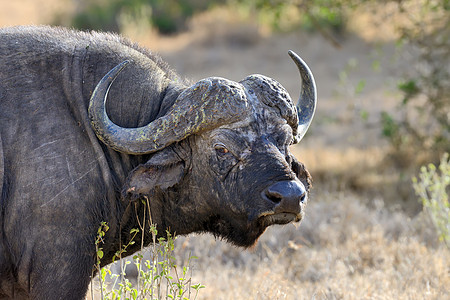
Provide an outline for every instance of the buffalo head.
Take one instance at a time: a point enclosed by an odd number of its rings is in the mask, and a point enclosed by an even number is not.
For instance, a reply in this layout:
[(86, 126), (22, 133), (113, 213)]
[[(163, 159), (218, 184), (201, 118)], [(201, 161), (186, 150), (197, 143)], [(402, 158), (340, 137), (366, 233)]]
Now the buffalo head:
[(302, 87), (299, 102), (295, 105), (285, 89), (273, 79), (260, 75), (252, 75), (239, 82), (213, 77), (202, 80), (180, 93), (167, 113), (141, 128), (123, 128), (113, 123), (106, 113), (105, 104), (109, 87), (128, 62), (123, 62), (110, 71), (98, 84), (91, 98), (89, 110), (92, 125), (99, 139), (116, 151), (133, 155), (151, 154), (149, 160), (132, 171), (124, 185), (124, 197), (148, 197), (152, 206), (152, 218), (159, 225), (181, 234), (193, 232), (210, 232), (237, 245), (247, 247), (252, 245), (269, 225), (282, 224), (301, 221), (311, 182), (309, 174), (301, 163), (296, 160), (289, 150), (289, 146), (299, 142), (305, 134), (312, 120), (316, 105), (316, 89), (313, 76), (306, 64), (294, 53), (290, 51), (290, 55), (299, 69), (302, 79)]

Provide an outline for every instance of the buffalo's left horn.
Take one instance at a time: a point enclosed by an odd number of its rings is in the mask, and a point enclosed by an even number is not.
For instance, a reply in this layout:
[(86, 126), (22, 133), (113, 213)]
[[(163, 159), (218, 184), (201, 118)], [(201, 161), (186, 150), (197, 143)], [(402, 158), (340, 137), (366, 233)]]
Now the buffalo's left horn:
[(129, 62), (125, 61), (115, 67), (100, 80), (91, 97), (89, 107), (89, 116), (96, 135), (105, 144), (117, 151), (135, 155), (152, 153), (162, 149), (173, 143), (181, 140), (192, 134), (237, 121), (243, 116), (242, 112), (246, 110), (248, 104), (242, 87), (226, 79), (213, 77), (201, 80), (192, 86), (186, 89), (179, 95), (171, 109), (163, 116), (142, 127), (134, 128), (123, 128), (113, 123), (108, 116), (105, 109), (105, 105), (109, 88), (118, 75)]
[(298, 125), (297, 135), (294, 139), (294, 143), (298, 143), (302, 139), (306, 133), (311, 123), (314, 116), (315, 111), (317, 102), (317, 91), (316, 86), (313, 75), (311, 71), (305, 62), (294, 52), (290, 50), (288, 53), (293, 60), (297, 66), (300, 73), (302, 79), (302, 83), (301, 92), (297, 105), (298, 117), (299, 120)]

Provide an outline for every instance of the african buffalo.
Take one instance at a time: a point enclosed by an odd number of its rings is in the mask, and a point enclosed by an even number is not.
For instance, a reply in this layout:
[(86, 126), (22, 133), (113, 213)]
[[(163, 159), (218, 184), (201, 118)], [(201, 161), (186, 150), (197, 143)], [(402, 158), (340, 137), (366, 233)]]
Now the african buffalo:
[[(250, 247), (269, 225), (300, 221), (310, 185), (310, 175), (289, 151), (289, 146), (300, 141), (310, 125), (316, 107), (316, 89), (311, 71), (293, 51), (289, 53), (299, 70), (302, 78), (302, 94), (296, 107), (286, 90), (275, 80), (261, 75), (251, 75), (239, 82), (216, 77), (207, 78), (190, 85), (169, 68), (158, 56), (116, 35), (96, 32), (89, 33), (49, 27), (13, 27), (0, 30), (0, 298), (65, 299), (83, 299), (91, 277), (96, 254), (94, 242), (101, 222), (106, 221), (110, 228), (104, 239), (102, 264), (109, 264), (116, 251), (130, 240), (130, 230), (137, 227), (146, 212), (150, 212), (152, 220), (161, 235), (167, 229), (179, 235), (195, 232), (209, 232), (238, 246)], [(137, 242), (126, 254), (140, 250)], [(146, 234), (145, 244), (151, 243), (151, 234)]]

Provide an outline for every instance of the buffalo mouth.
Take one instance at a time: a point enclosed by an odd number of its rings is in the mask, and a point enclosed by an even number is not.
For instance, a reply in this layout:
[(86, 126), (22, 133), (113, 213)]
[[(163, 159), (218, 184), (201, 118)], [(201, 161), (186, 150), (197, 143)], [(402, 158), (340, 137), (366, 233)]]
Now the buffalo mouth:
[(302, 214), (298, 214), (286, 212), (281, 212), (283, 213), (280, 213), (266, 214), (259, 217), (261, 224), (265, 227), (276, 224), (279, 225), (284, 225), (293, 222), (297, 222), (301, 221), (302, 217)]

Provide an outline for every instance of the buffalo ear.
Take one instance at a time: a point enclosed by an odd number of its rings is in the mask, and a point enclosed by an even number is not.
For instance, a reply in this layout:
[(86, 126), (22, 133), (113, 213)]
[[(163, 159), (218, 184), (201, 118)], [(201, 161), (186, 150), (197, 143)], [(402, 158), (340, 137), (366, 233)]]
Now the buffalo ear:
[(185, 167), (184, 161), (169, 147), (162, 150), (153, 155), (149, 161), (136, 167), (130, 174), (124, 186), (124, 195), (128, 196), (133, 196), (148, 195), (153, 190), (157, 188), (164, 190), (177, 184), (183, 176)]
[(312, 186), (312, 178), (310, 174), (306, 168), (303, 163), (299, 162), (292, 154), (291, 157), (292, 161), (291, 165), (292, 169), (296, 175), (298, 179), (302, 182), (305, 187), (308, 192)]

